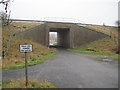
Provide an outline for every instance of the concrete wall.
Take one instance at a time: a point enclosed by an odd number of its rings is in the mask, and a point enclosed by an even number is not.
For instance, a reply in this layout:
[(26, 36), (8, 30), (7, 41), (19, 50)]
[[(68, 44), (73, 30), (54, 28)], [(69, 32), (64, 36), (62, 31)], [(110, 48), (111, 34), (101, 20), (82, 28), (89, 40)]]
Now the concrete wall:
[(77, 24), (65, 23), (46, 23), (41, 25), (40, 25), (36, 27), (30, 29), (18, 34), (17, 36), (22, 37), (26, 39), (30, 39), (41, 44), (46, 45), (44, 46), (49, 46), (49, 32), (52, 31), (58, 32), (58, 38), (59, 42), (58, 43), (65, 48), (75, 48), (90, 42), (100, 39), (107, 37), (108, 37), (107, 35), (97, 32), (93, 30), (91, 30), (87, 28), (85, 28), (81, 26), (75, 25)]
[(95, 31), (81, 26), (76, 26), (78, 25), (72, 27), (74, 27), (74, 33), (73, 31), (74, 35), (74, 40), (73, 44), (74, 44), (73, 48), (78, 47), (87, 43), (92, 42), (96, 40), (102, 39), (106, 37), (108, 37), (108, 36), (102, 33), (98, 32)]
[(37, 26), (30, 29), (17, 34), (18, 37), (20, 37), (31, 40), (35, 42), (37, 42), (43, 45), (47, 45), (46, 44), (45, 42), (46, 38), (45, 25), (43, 24), (38, 26)]
[(70, 48), (75, 48), (90, 42), (92, 42), (96, 40), (102, 39), (103, 38), (108, 37), (108, 36), (102, 33), (98, 32), (95, 31), (81, 26), (79, 26), (75, 24), (67, 23), (68, 24), (64, 23), (46, 23), (46, 26), (49, 32), (50, 27), (51, 28), (62, 28), (60, 29), (64, 28), (68, 28), (69, 30), (69, 31), (68, 33), (65, 29), (63, 32), (61, 32), (60, 36), (58, 33), (59, 38), (62, 39), (62, 42), (68, 42), (66, 43), (61, 43), (65, 45), (62, 46)]
[(70, 45), (70, 37), (69, 32), (70, 32), (68, 28), (68, 30), (64, 30), (64, 29), (60, 31), (58, 31), (58, 45), (64, 48), (67, 48), (68, 47), (69, 49)]

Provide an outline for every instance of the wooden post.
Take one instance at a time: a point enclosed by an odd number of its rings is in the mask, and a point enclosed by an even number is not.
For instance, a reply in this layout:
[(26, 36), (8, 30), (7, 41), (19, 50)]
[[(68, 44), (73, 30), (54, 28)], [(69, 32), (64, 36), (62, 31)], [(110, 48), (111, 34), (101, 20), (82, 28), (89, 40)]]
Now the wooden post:
[(27, 71), (28, 73), (27, 68), (28, 64), (27, 66), (28, 62), (27, 63), (28, 59), (27, 52), (25, 52), (25, 73), (26, 77), (25, 75), (26, 79), (26, 88), (28, 85), (28, 74)]

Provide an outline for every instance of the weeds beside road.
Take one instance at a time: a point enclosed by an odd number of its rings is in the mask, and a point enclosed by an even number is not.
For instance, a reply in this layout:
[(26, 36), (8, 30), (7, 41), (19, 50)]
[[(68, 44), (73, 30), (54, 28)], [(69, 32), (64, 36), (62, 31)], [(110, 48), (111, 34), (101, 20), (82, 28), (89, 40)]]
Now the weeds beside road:
[(73, 49), (69, 49), (69, 50), (74, 52), (87, 54), (96, 55), (100, 55), (105, 57), (110, 58), (116, 59), (117, 60), (113, 62), (118, 62), (118, 55), (120, 54), (117, 54), (118, 50), (118, 44), (116, 44), (113, 40), (109, 38), (106, 38), (104, 39), (92, 42), (88, 44), (82, 46), (78, 48)]
[(43, 82), (42, 80), (42, 82), (34, 80), (29, 80), (29, 82), (28, 87), (25, 86), (25, 80), (18, 80), (16, 81), (13, 80), (9, 81), (4, 81), (2, 84), (2, 88), (4, 89), (5, 88), (55, 88), (57, 87), (53, 84), (49, 82), (45, 81)]
[(103, 33), (109, 36), (110, 36), (110, 37), (114, 42), (118, 43), (118, 40), (120, 40), (120, 36), (119, 38), (120, 32), (118, 30), (120, 29), (117, 27), (109, 26), (95, 25), (87, 25), (89, 26), (85, 26), (83, 27), (88, 28), (96, 31), (99, 32)]
[(7, 44), (9, 43), (7, 43), (9, 40), (9, 36), (11, 33), (12, 32), (13, 34), (17, 32), (21, 32), (25, 30), (29, 30), (28, 29), (36, 26), (40, 24), (41, 23), (26, 23), (18, 22), (14, 22), (9, 25), (10, 26), (3, 27), (3, 51), (6, 47), (7, 48), (7, 52), (6, 55), (2, 61), (2, 69), (5, 70), (20, 68), (23, 68), (24, 66), (25, 60), (24, 62), (25, 56), (24, 58), (24, 53), (20, 53), (19, 50), (19, 44), (23, 44), (27, 43), (28, 44), (32, 44), (33, 46), (33, 52), (29, 53), (28, 56), (28, 65), (30, 66), (35, 65), (41, 63), (50, 58), (54, 56), (56, 52), (55, 49), (48, 48), (44, 46), (30, 40), (22, 39), (24, 38), (19, 38), (15, 36), (12, 37), (9, 44), (10, 44), (8, 49), (8, 47), (5, 46), (9, 46)]

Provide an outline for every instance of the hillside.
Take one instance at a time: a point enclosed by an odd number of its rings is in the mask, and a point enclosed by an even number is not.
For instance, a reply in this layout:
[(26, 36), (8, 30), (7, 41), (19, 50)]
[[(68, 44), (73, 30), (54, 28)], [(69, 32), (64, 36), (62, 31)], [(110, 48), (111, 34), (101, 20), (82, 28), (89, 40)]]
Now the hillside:
[(28, 29), (36, 26), (42, 24), (40, 23), (36, 23), (20, 22), (14, 22), (9, 25), (10, 26), (3, 27), (3, 48), (5, 56), (2, 62), (2, 65), (4, 70), (16, 68), (20, 68), (24, 67), (24, 53), (20, 53), (19, 50), (19, 44), (26, 44), (24, 43), (32, 44), (33, 46), (33, 52), (29, 53), (28, 56), (29, 57), (28, 60), (29, 58), (28, 63), (30, 65), (34, 65), (40, 63), (41, 63), (45, 60), (46, 60), (51, 57), (55, 54), (55, 50), (54, 49), (50, 49), (37, 43), (33, 42), (29, 40), (21, 39), (23, 38), (18, 38), (14, 36), (15, 33), (25, 31), (23, 30), (28, 30)]
[[(101, 32), (110, 36), (111, 36), (111, 38), (115, 39), (116, 37), (117, 39), (120, 34), (119, 32), (118, 34), (118, 28), (116, 27), (109, 26), (95, 25), (88, 25), (83, 27), (89, 28), (96, 31)], [(120, 39), (120, 38), (119, 37), (119, 39)]]
[(89, 54), (102, 56), (101, 55), (104, 57), (114, 58), (114, 59), (118, 60), (118, 56), (120, 52), (119, 53), (118, 47), (119, 43), (118, 42), (118, 37), (120, 40), (120, 36), (119, 38), (120, 32), (119, 35), (118, 36), (118, 28), (116, 27), (107, 26), (93, 25), (87, 25), (89, 26), (85, 26), (83, 27), (87, 28), (97, 31), (97, 32), (101, 32), (105, 34), (110, 36), (111, 37), (95, 41), (81, 46), (79, 48), (71, 49), (70, 50), (74, 52)]

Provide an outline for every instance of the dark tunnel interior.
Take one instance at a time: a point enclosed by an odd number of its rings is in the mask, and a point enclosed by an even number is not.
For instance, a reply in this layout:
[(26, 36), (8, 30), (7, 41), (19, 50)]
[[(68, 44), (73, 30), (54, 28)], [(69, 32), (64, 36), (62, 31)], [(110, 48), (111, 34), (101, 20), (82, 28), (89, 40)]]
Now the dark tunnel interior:
[[(55, 48), (69, 48), (70, 47), (70, 29), (69, 28), (50, 28), (50, 30), (49, 30), (49, 34), (50, 32), (56, 32), (57, 33), (57, 37), (56, 37), (57, 38), (57, 44), (54, 44), (54, 45), (50, 45), (50, 36), (49, 36), (49, 45), (50, 47), (55, 47)], [(50, 35), (50, 34), (49, 35)]]

